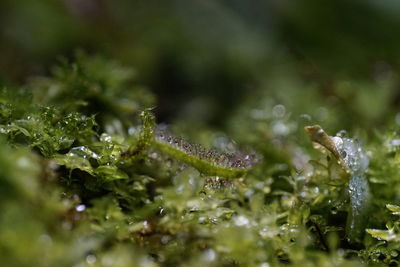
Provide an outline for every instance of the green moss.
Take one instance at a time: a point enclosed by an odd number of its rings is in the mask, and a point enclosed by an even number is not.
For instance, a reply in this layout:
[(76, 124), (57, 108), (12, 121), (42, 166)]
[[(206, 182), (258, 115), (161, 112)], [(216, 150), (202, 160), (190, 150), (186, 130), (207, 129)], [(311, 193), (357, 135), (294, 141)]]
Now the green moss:
[[(369, 182), (368, 214), (352, 214), (360, 209), (353, 195), (360, 191), (349, 191), (348, 176), (340, 164), (348, 164), (351, 174), (359, 173), (338, 150), (334, 158), (315, 153), (302, 127), (315, 121), (301, 114), (301, 103), (293, 104), (292, 96), (250, 95), (227, 120), (226, 135), (206, 127), (190, 131), (191, 121), (176, 122), (183, 130), (176, 135), (186, 135), (185, 139), (171, 136), (158, 125), (152, 111), (155, 95), (134, 83), (132, 70), (103, 58), (80, 55), (75, 63), (63, 63), (54, 69), (53, 76), (34, 80), (21, 90), (3, 89), (0, 96), (0, 131), (1, 135), (0, 156), (0, 258), (3, 266), (282, 266), (363, 266), (367, 264), (395, 264), (399, 261), (398, 194), (400, 188), (398, 167), (400, 162), (398, 128), (393, 122), (377, 132), (355, 127), (347, 129), (354, 135), (364, 137), (363, 148), (370, 161), (369, 168), (362, 168), (363, 178)], [(310, 110), (326, 104), (326, 112), (340, 117), (358, 107), (338, 109), (317, 94), (313, 94), (314, 101), (303, 105)], [(357, 223), (357, 242), (349, 242), (346, 221), (349, 216)], [(328, 128), (340, 130), (349, 123), (327, 118)], [(200, 140), (204, 147), (185, 140)], [(248, 155), (236, 147), (255, 152)], [(227, 136), (235, 138), (237, 144), (233, 144)]]

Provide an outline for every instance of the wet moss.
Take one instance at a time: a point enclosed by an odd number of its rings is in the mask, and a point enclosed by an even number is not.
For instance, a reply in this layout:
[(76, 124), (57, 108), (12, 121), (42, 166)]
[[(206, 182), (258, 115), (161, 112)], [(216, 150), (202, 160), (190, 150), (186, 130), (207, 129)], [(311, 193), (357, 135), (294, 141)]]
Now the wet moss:
[[(156, 97), (152, 92), (135, 83), (133, 70), (103, 58), (80, 55), (73, 63), (63, 63), (55, 68), (52, 76), (33, 80), (22, 89), (4, 88), (0, 96), (0, 209), (0, 265), (9, 266), (280, 266), (363, 266), (367, 264), (397, 264), (399, 257), (399, 174), (399, 128), (394, 119), (378, 130), (366, 129), (336, 119), (361, 107), (337, 106), (316, 93), (311, 95), (313, 101), (305, 103), (299, 96), (293, 103), (293, 91), (287, 94), (250, 94), (226, 119), (225, 133), (204, 126), (191, 131), (192, 121), (179, 120), (166, 135), (151, 113)], [(337, 160), (347, 155), (322, 155), (315, 152), (302, 127), (313, 123), (326, 124), (329, 129), (339, 130), (345, 128), (354, 136), (359, 136), (371, 165), (362, 169), (370, 188), (368, 214), (357, 217), (358, 231), (365, 234), (355, 242), (349, 242), (346, 230), (346, 219), (354, 206), (352, 195), (348, 190), (349, 180)], [(253, 151), (257, 157), (249, 157), (241, 151)], [(322, 112), (329, 114), (324, 117), (315, 115)], [(187, 140), (201, 141), (201, 146)], [(315, 110), (308, 114), (303, 110)]]

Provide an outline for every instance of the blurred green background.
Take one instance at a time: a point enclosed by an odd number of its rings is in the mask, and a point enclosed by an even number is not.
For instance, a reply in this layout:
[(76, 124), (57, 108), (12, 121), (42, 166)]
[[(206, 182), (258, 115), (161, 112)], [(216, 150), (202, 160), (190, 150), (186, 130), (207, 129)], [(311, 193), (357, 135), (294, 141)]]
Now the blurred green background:
[(339, 130), (339, 123), (342, 128), (365, 127), (377, 127), (395, 119), (396, 108), (400, 101), (400, 93), (398, 80), (400, 45), (399, 23), (400, 5), (398, 1), (343, 0), (269, 1), (207, 0), (143, 1), (119, 0), (1, 0), (0, 6), (0, 84), (8, 86), (26, 84), (32, 76), (50, 75), (51, 69), (61, 57), (73, 60), (76, 52), (81, 50), (90, 55), (100, 55), (114, 59), (136, 69), (136, 82), (149, 88), (157, 95), (156, 113), (159, 121), (169, 123), (181, 120), (187, 120), (222, 129), (227, 125), (227, 119), (238, 110), (239, 104), (247, 103), (254, 108), (261, 108), (272, 98), (273, 104), (283, 104), (293, 115), (309, 114), (312, 120), (322, 124), (326, 119), (328, 130)]

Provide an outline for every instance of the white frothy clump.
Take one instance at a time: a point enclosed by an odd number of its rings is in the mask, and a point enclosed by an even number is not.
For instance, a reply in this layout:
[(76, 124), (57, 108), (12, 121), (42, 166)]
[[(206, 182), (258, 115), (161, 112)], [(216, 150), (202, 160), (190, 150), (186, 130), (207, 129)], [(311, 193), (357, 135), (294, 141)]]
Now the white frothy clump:
[(351, 206), (351, 215), (348, 226), (348, 239), (352, 242), (361, 237), (364, 230), (364, 224), (367, 219), (368, 209), (370, 198), (370, 193), (368, 181), (364, 173), (368, 170), (369, 161), (368, 157), (363, 151), (360, 144), (349, 138), (342, 137), (343, 135), (339, 136), (336, 136), (332, 138), (338, 152), (346, 165), (352, 174), (349, 183), (349, 191)]
[(332, 139), (340, 155), (349, 169), (354, 173), (363, 173), (367, 170), (369, 162), (368, 157), (364, 154), (362, 149), (360, 145), (353, 140), (349, 138), (343, 138), (335, 135)]

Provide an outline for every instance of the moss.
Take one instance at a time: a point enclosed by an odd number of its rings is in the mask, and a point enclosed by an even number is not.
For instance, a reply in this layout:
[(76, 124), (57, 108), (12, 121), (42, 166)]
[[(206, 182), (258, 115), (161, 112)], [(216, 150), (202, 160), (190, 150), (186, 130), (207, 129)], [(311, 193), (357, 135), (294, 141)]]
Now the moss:
[[(64, 63), (54, 68), (53, 76), (33, 80), (22, 89), (4, 88), (0, 96), (0, 130), (1, 134), (0, 157), (0, 205), (2, 212), (0, 219), (0, 258), (4, 266), (279, 266), (363, 266), (367, 264), (397, 264), (399, 258), (398, 193), (400, 186), (398, 174), (400, 146), (396, 123), (390, 123), (376, 131), (354, 127), (348, 129), (353, 134), (364, 138), (363, 148), (370, 161), (369, 169), (363, 168), (363, 174), (370, 187), (368, 215), (357, 216), (357, 231), (363, 232), (355, 242), (349, 242), (345, 221), (357, 207), (349, 185), (348, 175), (336, 161), (340, 159), (347, 164), (347, 158), (334, 149), (335, 157), (315, 153), (302, 127), (315, 122), (324, 123), (301, 114), (301, 105), (292, 103), (293, 98), (270, 95), (250, 95), (227, 120), (226, 135), (206, 127), (178, 132), (175, 136), (186, 135), (185, 139), (167, 134), (151, 112), (156, 96), (134, 82), (133, 70), (103, 58), (79, 55), (74, 63)], [(334, 106), (322, 96), (314, 94), (315, 101), (303, 105), (309, 110), (325, 104), (327, 113), (343, 116), (358, 107)], [(349, 123), (324, 118), (327, 128), (339, 130)], [(192, 121), (180, 121), (181, 129), (189, 129)], [(188, 140), (203, 140), (201, 147)], [(246, 150), (258, 156), (247, 156)], [(228, 140), (235, 137), (237, 145)], [(358, 173), (358, 169), (350, 168), (351, 172)]]

